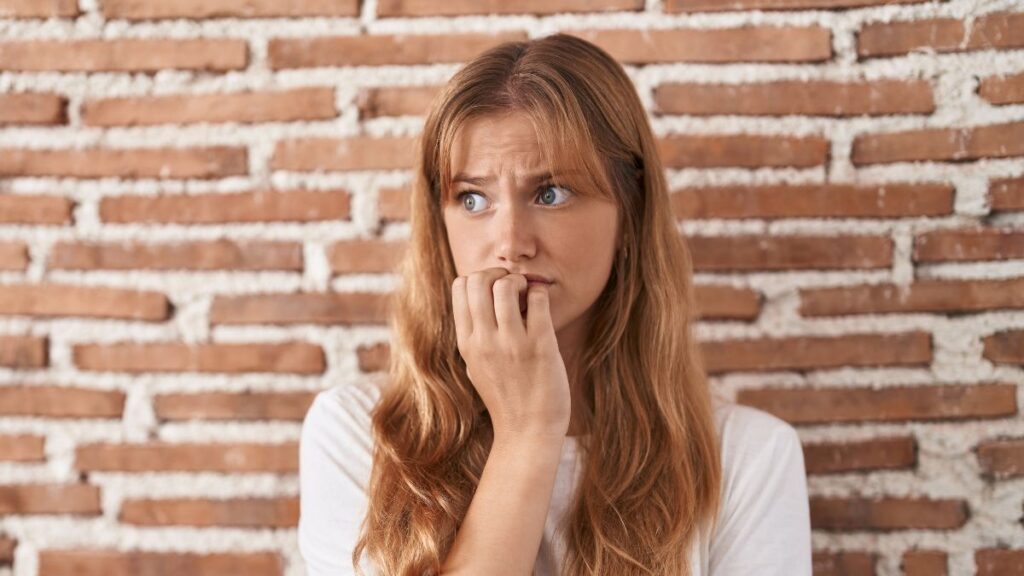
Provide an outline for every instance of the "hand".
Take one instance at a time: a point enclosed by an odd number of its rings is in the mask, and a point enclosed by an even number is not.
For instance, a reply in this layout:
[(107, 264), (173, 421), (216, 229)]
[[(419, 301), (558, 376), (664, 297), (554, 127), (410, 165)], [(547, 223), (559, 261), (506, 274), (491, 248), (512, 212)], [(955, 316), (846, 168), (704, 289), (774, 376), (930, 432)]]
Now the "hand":
[[(571, 404), (567, 373), (558, 346), (550, 314), (548, 285), (529, 286), (524, 275), (510, 273), (503, 268), (494, 267), (455, 278), (452, 285), (452, 300), (459, 350), (466, 363), (468, 376), (489, 411), (496, 436), (539, 435), (564, 436), (568, 429)], [(519, 307), (519, 294), (528, 289), (525, 324)]]

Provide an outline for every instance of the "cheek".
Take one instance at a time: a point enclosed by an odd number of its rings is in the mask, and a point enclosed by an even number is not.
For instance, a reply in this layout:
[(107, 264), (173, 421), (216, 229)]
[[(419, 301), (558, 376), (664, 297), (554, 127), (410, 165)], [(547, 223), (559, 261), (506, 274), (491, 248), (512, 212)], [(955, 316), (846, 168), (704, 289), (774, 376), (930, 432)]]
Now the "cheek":
[(466, 240), (467, 235), (466, 231), (461, 229), (458, 225), (446, 226), (449, 250), (450, 250), (457, 275), (464, 276), (475, 270), (474, 266), (472, 250), (473, 246)]
[(562, 292), (568, 301), (561, 305), (574, 309), (576, 308), (585, 309), (599, 296), (607, 282), (614, 262), (615, 253), (614, 241), (610, 236), (595, 232), (591, 234), (579, 235), (562, 245), (564, 249), (561, 255), (568, 286)]

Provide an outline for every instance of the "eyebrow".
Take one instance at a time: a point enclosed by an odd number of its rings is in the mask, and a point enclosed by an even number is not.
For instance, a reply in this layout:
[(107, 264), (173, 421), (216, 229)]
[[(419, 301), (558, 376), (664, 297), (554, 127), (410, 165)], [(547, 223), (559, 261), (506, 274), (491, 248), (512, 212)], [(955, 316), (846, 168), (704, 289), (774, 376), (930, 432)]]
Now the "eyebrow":
[[(487, 183), (493, 180), (493, 177), (484, 177), (470, 176), (463, 173), (459, 173), (453, 178), (453, 183), (457, 183), (462, 182), (479, 186)], [(554, 175), (550, 172), (546, 172), (533, 175), (527, 177), (527, 182), (536, 183), (551, 179)], [(562, 174), (576, 172), (574, 171), (566, 171)]]

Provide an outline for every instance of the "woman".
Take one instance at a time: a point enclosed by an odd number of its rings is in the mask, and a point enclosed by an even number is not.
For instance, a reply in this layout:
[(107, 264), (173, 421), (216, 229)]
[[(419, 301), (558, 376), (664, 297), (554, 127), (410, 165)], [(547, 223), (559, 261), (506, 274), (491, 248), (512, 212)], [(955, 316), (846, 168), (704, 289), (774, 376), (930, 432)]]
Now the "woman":
[(690, 254), (672, 218), (664, 176), (646, 114), (628, 76), (606, 52), (580, 38), (559, 34), (527, 42), (507, 43), (485, 52), (454, 75), (432, 103), (422, 134), (411, 205), (411, 237), (393, 307), (389, 384), (381, 390), (369, 384), (338, 386), (320, 393), (308, 412), (301, 437), (299, 547), (311, 574), (397, 574), (506, 574), (811, 575), (810, 524), (801, 445), (793, 428), (772, 415), (711, 396), (691, 326), (695, 318)]

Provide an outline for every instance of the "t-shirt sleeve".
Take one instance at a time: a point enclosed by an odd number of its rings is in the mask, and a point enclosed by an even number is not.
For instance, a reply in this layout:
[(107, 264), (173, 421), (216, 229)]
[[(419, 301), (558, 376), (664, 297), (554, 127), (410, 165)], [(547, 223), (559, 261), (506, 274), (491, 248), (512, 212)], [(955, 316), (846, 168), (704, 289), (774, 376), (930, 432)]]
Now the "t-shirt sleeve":
[(798, 435), (791, 425), (769, 413), (738, 404), (726, 422), (722, 440), (723, 496), (718, 523), (710, 543), (710, 576), (812, 576), (812, 559), (810, 516), (803, 453)]
[[(299, 450), (300, 512), (298, 527), (299, 550), (309, 576), (355, 575), (351, 557), (367, 507), (367, 489), (372, 463), (372, 446), (369, 410), (372, 406), (368, 395), (347, 385), (322, 391), (314, 399), (303, 421)], [(360, 565), (366, 575), (375, 575), (364, 554)]]

